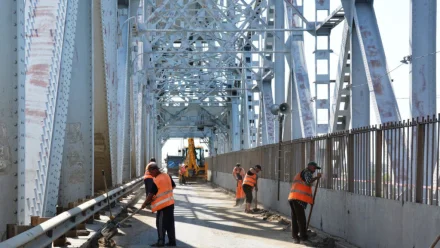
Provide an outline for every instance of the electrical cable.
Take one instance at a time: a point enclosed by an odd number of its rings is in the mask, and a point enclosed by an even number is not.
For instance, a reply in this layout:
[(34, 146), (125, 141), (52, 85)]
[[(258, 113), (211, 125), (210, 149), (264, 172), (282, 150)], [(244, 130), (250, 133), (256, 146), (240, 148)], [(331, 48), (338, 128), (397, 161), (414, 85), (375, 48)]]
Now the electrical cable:
[[(392, 69), (388, 71), (384, 74), (381, 76), (377, 78), (375, 78), (375, 80), (379, 80), (393, 72), (399, 68), (403, 65), (407, 64), (408, 63), (401, 62), (399, 65)], [(433, 55), (440, 53), (440, 50), (438, 51), (413, 58), (411, 56), (407, 56), (408, 59), (409, 57), (409, 62), (423, 58), (428, 56)], [(349, 85), (348, 88), (351, 89), (357, 87), (359, 87), (365, 85), (370, 85), (367, 83), (363, 83), (365, 84), (355, 85), (356, 86)], [(373, 92), (373, 90), (370, 90), (370, 92)], [(404, 61), (408, 61), (406, 60), (401, 60)]]

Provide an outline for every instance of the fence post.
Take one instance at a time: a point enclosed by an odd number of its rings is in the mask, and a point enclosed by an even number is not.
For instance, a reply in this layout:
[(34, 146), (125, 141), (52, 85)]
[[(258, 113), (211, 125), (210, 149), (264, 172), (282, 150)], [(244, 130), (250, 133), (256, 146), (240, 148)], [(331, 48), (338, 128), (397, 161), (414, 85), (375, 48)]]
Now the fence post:
[(332, 189), (333, 169), (333, 165), (332, 161), (333, 159), (332, 138), (329, 136), (327, 136), (326, 143), (326, 177), (327, 185), (326, 185), (328, 189)]
[(423, 123), (417, 122), (417, 144), (416, 159), (417, 159), (416, 166), (416, 185), (415, 194), (416, 202), (419, 203), (423, 203), (423, 185), (424, 163), (424, 158), (425, 140), (424, 138), (425, 134), (425, 130), (424, 119), (423, 117), (422, 122)]
[(348, 133), (348, 139), (347, 156), (348, 164), (347, 162), (348, 178), (348, 191), (353, 193), (354, 191), (354, 145), (354, 135), (350, 130)]
[[(300, 169), (305, 167), (307, 163), (306, 160), (306, 143), (304, 142), (299, 143), (301, 144), (301, 160), (300, 167), (295, 169), (299, 169), (297, 170), (295, 170), (295, 172), (300, 171)], [(292, 178), (293, 180), (293, 175)], [(298, 167), (297, 165), (296, 167)]]
[(375, 146), (376, 151), (375, 172), (375, 196), (378, 197), (382, 197), (382, 146), (383, 140), (382, 136), (383, 130), (382, 132), (382, 127), (380, 124), (379, 129), (376, 130), (376, 148)]

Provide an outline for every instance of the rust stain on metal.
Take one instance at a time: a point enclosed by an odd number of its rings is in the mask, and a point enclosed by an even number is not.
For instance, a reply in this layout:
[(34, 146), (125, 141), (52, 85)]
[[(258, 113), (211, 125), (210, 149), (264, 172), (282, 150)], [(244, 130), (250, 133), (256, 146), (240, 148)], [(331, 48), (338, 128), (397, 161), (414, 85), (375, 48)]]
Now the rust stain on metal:
[(421, 91), (425, 91), (426, 89), (426, 84), (425, 69), (425, 64), (424, 64), (420, 67), (419, 71), (419, 75), (422, 77), (421, 84)]
[(37, 8), (35, 8), (35, 12), (36, 16), (46, 16), (50, 17), (55, 18), (54, 12), (52, 7), (37, 6), (39, 7)]
[(29, 75), (35, 76), (33, 78), (32, 76), (29, 82), (34, 85), (42, 87), (47, 87), (48, 83), (46, 80), (47, 75), (49, 71), (49, 65), (47, 64), (37, 64), (30, 66), (30, 67), (27, 73)]
[(361, 34), (363, 38), (367, 38), (371, 36), (372, 35), (371, 31), (370, 31), (362, 25), (360, 26), (359, 26), (361, 33)]
[(45, 111), (37, 110), (33, 110), (26, 108), (26, 115), (33, 116), (42, 117), (46, 117), (46, 113)]
[(379, 61), (381, 60), (371, 60), (370, 63), (372, 67), (381, 67), (382, 65), (383, 64)]
[(5, 173), (7, 173), (12, 164), (11, 155), (11, 149), (8, 141), (6, 124), (0, 123), (0, 174), (7, 172)]
[(379, 95), (382, 95), (383, 93), (383, 87), (381, 81), (381, 77), (376, 75), (374, 75), (372, 79), (374, 92)]
[(369, 46), (367, 46), (366, 49), (368, 51), (366, 51), (369, 56), (377, 56), (378, 52), (377, 48), (375, 47), (377, 46), (371, 45)]

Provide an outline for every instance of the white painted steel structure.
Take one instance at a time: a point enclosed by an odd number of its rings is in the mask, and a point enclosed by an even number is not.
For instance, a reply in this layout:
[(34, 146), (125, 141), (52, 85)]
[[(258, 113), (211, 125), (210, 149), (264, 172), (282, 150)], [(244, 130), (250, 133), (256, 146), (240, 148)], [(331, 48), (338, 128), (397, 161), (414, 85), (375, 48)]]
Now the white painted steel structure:
[[(397, 121), (401, 118), (391, 83), (372, 0), (340, 0), (341, 5), (334, 10), (330, 9), (330, 0), (315, 0), (315, 19), (323, 13), (328, 17), (319, 22), (303, 15), (304, 5), (311, 1), (279, 0), (19, 0), (3, 2), (0, 11), (0, 152), (0, 234), (4, 234), (7, 223), (27, 225), (32, 215), (54, 216), (56, 208), (104, 189), (98, 172), (105, 170), (110, 177), (107, 182), (114, 187), (142, 175), (146, 161), (152, 156), (162, 162), (161, 147), (168, 138), (198, 137), (207, 139), (211, 154), (241, 150), (277, 142), (277, 121), (270, 111), (271, 105), (286, 102), (291, 106), (291, 114), (286, 117), (283, 140), (309, 137), (325, 133), (370, 125), (370, 110), (374, 112), (381, 123)], [(411, 49), (412, 117), (436, 113), (435, 56), (426, 56), (435, 53), (436, 0), (412, 0), (412, 45)], [(336, 78), (330, 78), (330, 33), (338, 24), (344, 27)], [(310, 82), (304, 47), (304, 32), (316, 35), (314, 82)], [(318, 124), (317, 115), (323, 111), (328, 122)]]

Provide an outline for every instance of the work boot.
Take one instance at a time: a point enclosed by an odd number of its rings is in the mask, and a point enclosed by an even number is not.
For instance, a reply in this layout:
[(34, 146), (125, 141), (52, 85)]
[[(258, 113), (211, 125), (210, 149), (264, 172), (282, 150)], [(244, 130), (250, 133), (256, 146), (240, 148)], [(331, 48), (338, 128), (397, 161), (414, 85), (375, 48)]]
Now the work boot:
[(169, 243), (171, 242), (167, 243), (166, 242), (165, 246), (170, 247), (175, 247), (176, 245), (176, 243)]
[(300, 237), (301, 241), (307, 241), (309, 237), (306, 235)]
[(293, 236), (292, 238), (294, 243), (296, 244), (300, 244), (300, 238), (297, 236)]
[(164, 247), (164, 243), (160, 241), (154, 244), (149, 245), (152, 247)]

